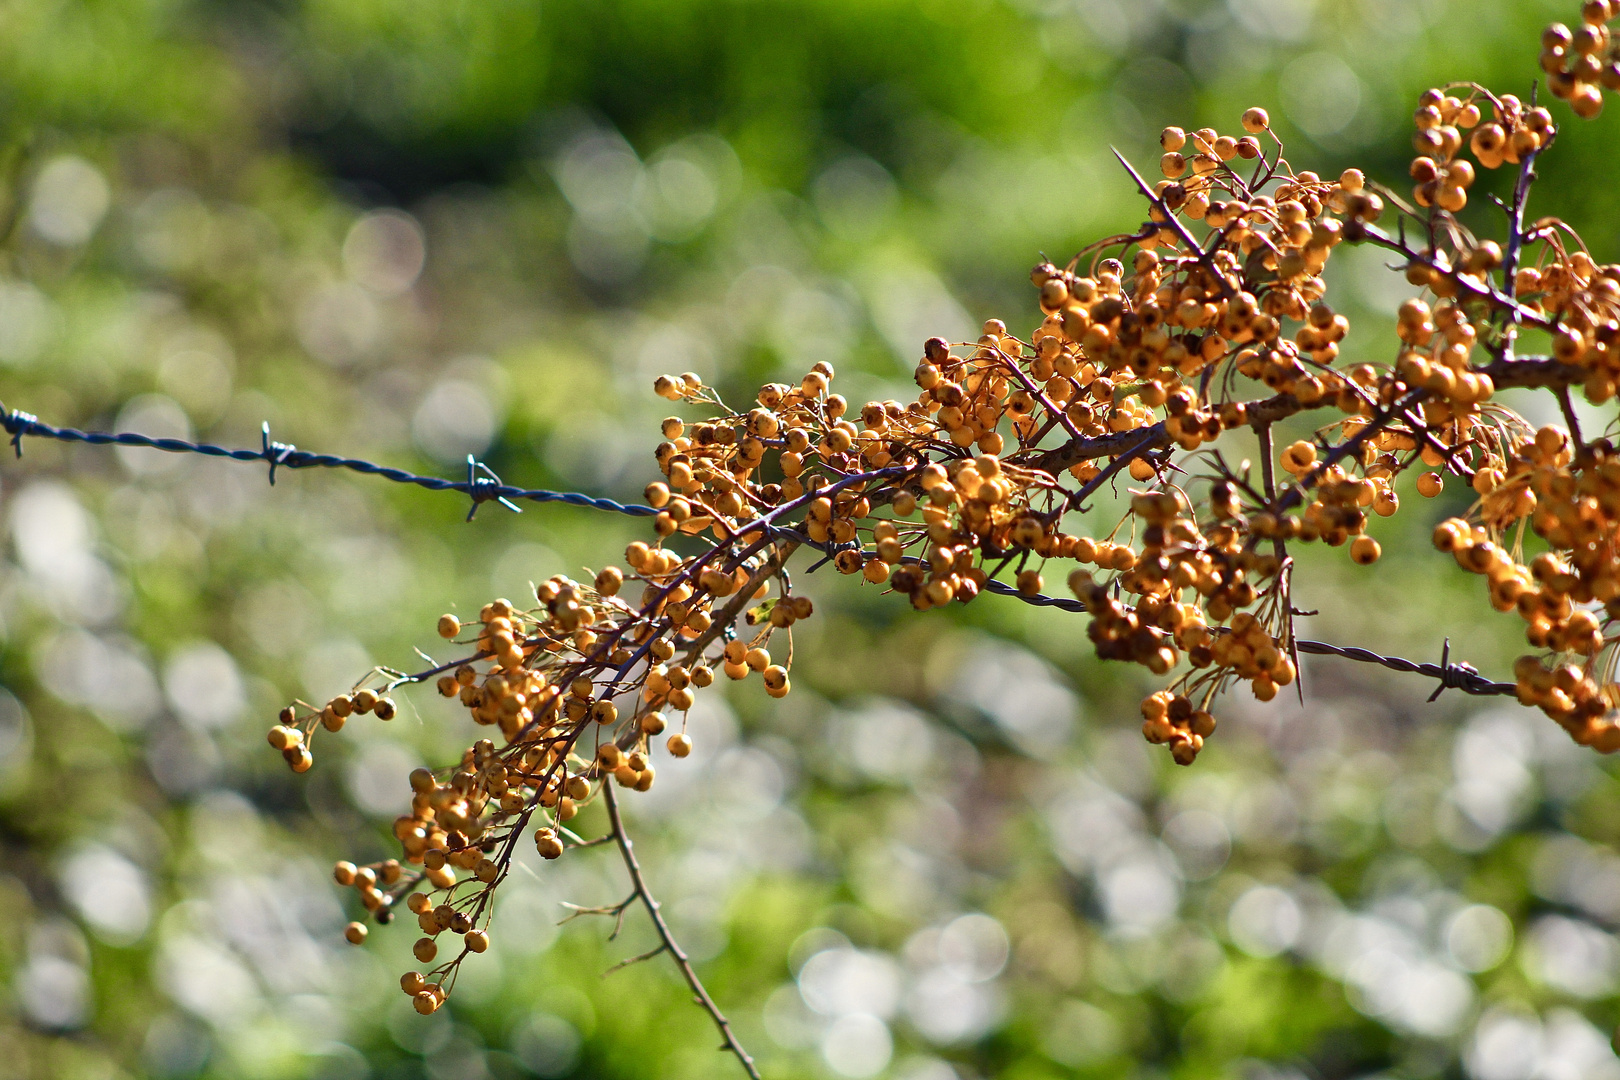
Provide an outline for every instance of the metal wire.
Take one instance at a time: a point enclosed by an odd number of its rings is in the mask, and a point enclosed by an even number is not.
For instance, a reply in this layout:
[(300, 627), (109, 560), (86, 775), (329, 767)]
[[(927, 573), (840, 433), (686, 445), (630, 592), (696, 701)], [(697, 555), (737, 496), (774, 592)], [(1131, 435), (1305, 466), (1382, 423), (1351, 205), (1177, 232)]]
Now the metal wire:
[[(1471, 664), (1449, 660), (1449, 640), (1445, 645), (1441, 664), (1419, 663), (1399, 657), (1386, 656), (1363, 648), (1339, 646), (1321, 641), (1297, 639), (1295, 645), (1300, 653), (1334, 656), (1360, 662), (1376, 664), (1395, 671), (1419, 674), (1442, 681), (1430, 701), (1445, 689), (1455, 688), (1476, 696), (1517, 695), (1517, 686), (1512, 683), (1495, 682), (1482, 675)], [(1081, 601), (1037, 594), (1025, 595), (1012, 585), (997, 579), (990, 579), (983, 585), (986, 591), (1014, 598), (1037, 607), (1052, 607), (1075, 613), (1084, 613), (1088, 610)]]
[[(490, 468), (468, 454), (468, 478), (462, 482), (421, 475), (363, 460), (299, 450), (294, 445), (272, 441), (268, 423), (263, 424), (261, 449), (236, 449), (172, 438), (156, 438), (135, 433), (88, 432), (44, 423), (34, 415), (0, 406), (0, 420), (19, 458), (24, 436), (51, 438), (65, 442), (150, 448), (173, 453), (192, 453), (244, 462), (261, 461), (268, 463), (270, 484), (274, 485), (276, 469), (339, 468), (436, 491), (457, 491), (472, 498), (469, 521), (483, 502), (495, 501), (516, 513), (522, 510), (512, 500), (564, 504), (641, 517), (657, 515), (658, 509), (579, 493), (520, 488), (504, 484)], [(1333, 656), (1441, 680), (1434, 696), (1451, 687), (1477, 696), (1516, 695), (1516, 684), (1491, 681), (1469, 664), (1450, 660), (1448, 640), (1440, 664), (1422, 663), (1352, 647), (1311, 640), (1296, 640), (1295, 647), (1302, 653)], [(992, 578), (985, 582), (984, 590), (1036, 606), (1083, 614), (1087, 609), (1079, 600), (1023, 593), (1011, 584)], [(793, 528), (771, 524), (766, 529), (775, 538), (791, 539), (831, 556), (843, 545), (817, 543)]]
[(1457, 688), (1470, 695), (1483, 696), (1502, 695), (1517, 696), (1517, 684), (1492, 681), (1481, 674), (1470, 664), (1449, 660), (1449, 641), (1446, 645), (1441, 664), (1417, 663), (1403, 658), (1384, 656), (1362, 648), (1338, 646), (1323, 642), (1301, 640), (1296, 642), (1300, 652), (1335, 656), (1358, 661), (1374, 663), (1396, 671), (1420, 674), (1441, 680), (1441, 685), (1431, 697), (1432, 702), (1444, 688)]
[(261, 461), (268, 463), (270, 484), (274, 485), (276, 469), (338, 468), (437, 491), (457, 491), (469, 496), (474, 501), (468, 516), (469, 521), (481, 503), (494, 500), (514, 512), (522, 512), (513, 500), (565, 504), (635, 516), (655, 516), (659, 511), (651, 506), (628, 504), (580, 493), (521, 488), (505, 484), (488, 467), (468, 454), (468, 477), (464, 482), (422, 475), (368, 461), (300, 450), (291, 444), (272, 441), (268, 422), (263, 425), (261, 449), (236, 449), (172, 438), (155, 438), (135, 433), (88, 432), (44, 423), (34, 415), (18, 410), (8, 410), (0, 403), (0, 420), (19, 458), (22, 454), (22, 441), (25, 436), (42, 437), (73, 443), (142, 447), (174, 453), (191, 453), (246, 462)]

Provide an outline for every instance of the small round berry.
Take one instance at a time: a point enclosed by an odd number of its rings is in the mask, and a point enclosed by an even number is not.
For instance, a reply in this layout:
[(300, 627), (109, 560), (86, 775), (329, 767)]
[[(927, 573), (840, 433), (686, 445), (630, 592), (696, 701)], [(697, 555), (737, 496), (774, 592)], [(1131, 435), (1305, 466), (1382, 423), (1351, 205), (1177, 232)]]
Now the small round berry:
[(1358, 536), (1352, 541), (1350, 549), (1351, 559), (1360, 565), (1369, 565), (1377, 561), (1381, 554), (1381, 548), (1377, 541), (1367, 536)]
[(1251, 134), (1259, 134), (1269, 128), (1269, 115), (1263, 108), (1253, 107), (1246, 110), (1242, 116), (1242, 124), (1245, 130)]
[(1420, 475), (1417, 481), (1417, 488), (1420, 494), (1425, 497), (1432, 498), (1437, 496), (1442, 492), (1444, 485), (1442, 476), (1436, 472), (1428, 472)]
[(443, 639), (453, 639), (461, 632), (461, 624), (455, 615), (446, 613), (440, 616), (437, 625), (437, 632)]
[(430, 963), (436, 958), (438, 949), (434, 939), (427, 937), (422, 937), (413, 944), (413, 953), (419, 962), (426, 964)]
[(1295, 473), (1302, 473), (1310, 469), (1315, 463), (1317, 459), (1316, 449), (1309, 441), (1299, 440), (1289, 446), (1283, 453), (1281, 462), (1284, 468)]
[(677, 758), (686, 758), (691, 752), (693, 744), (689, 736), (683, 733), (679, 733), (670, 736), (666, 743), (667, 748), (671, 755)]
[(350, 922), (346, 927), (344, 933), (345, 938), (350, 944), (359, 945), (364, 943), (368, 934), (368, 929), (364, 924), (357, 922)]
[(598, 593), (604, 596), (616, 596), (622, 587), (624, 580), (623, 572), (617, 567), (609, 566), (597, 574), (594, 584)]
[(285, 751), (301, 745), (303, 741), (303, 734), (299, 729), (277, 724), (268, 731), (267, 740), (272, 747), (278, 750)]
[(474, 953), (483, 953), (489, 948), (489, 938), (487, 932), (480, 930), (470, 930), (463, 935), (463, 939), (468, 949)]
[(418, 1014), (429, 1015), (436, 1011), (439, 1006), (439, 998), (430, 991), (425, 990), (414, 995), (413, 1000), (413, 1005)]

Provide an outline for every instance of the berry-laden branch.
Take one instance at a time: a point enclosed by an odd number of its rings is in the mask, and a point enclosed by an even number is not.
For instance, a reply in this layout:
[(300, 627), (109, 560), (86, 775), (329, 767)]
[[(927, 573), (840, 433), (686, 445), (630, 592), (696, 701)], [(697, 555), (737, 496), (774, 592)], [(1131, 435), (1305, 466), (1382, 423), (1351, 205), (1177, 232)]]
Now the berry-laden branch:
[[(270, 443), (255, 451), (49, 427), (20, 412), (3, 418), (11, 435), (144, 446), (294, 467), (341, 467), (487, 500), (562, 501), (651, 518), (655, 535), (582, 582), (558, 574), (524, 600), (492, 600), (468, 623), (443, 615), (439, 634), (466, 647), (466, 659), (413, 674), (381, 668), (329, 703), (288, 706), (268, 738), (298, 773), (310, 769), (318, 730), (337, 732), (355, 715), (393, 716), (392, 690), (428, 680), (495, 736), (474, 740), (453, 767), (412, 772), (410, 810), (393, 823), (402, 858), (334, 872), (383, 923), (402, 902), (423, 930), (401, 985), (424, 1014), (442, 1007), (467, 956), (487, 949), (490, 907), (523, 836), (548, 860), (565, 854), (568, 822), (589, 800), (603, 799), (634, 886), (668, 951), (746, 1069), (753, 1067), (662, 922), (618, 817), (617, 788), (645, 791), (656, 782), (655, 754), (689, 755), (686, 715), (716, 678), (759, 679), (772, 698), (790, 693), (791, 628), (815, 609), (794, 587), (788, 563), (800, 548), (921, 610), (974, 601), (984, 591), (1091, 615), (1085, 630), (1100, 658), (1138, 663), (1163, 683), (1141, 703), (1144, 736), (1188, 766), (1214, 734), (1219, 696), (1242, 686), (1263, 702), (1297, 681), (1299, 654), (1325, 654), (1420, 674), (1477, 695), (1512, 693), (1600, 752), (1620, 751), (1620, 454), (1607, 431), (1576, 432), (1572, 390), (1609, 405), (1620, 380), (1620, 265), (1598, 265), (1565, 222), (1523, 219), (1537, 161), (1558, 134), (1550, 110), (1469, 83), (1426, 90), (1417, 102), (1410, 200), (1348, 168), (1333, 179), (1292, 167), (1261, 108), (1242, 114), (1243, 135), (1165, 128), (1157, 183), (1120, 159), (1148, 203), (1147, 225), (1089, 245), (1066, 267), (1035, 267), (1041, 319), (1026, 337), (991, 319), (975, 342), (923, 342), (914, 398), (853, 405), (833, 390), (834, 368), (820, 362), (796, 383), (766, 383), (746, 410), (729, 409), (696, 373), (659, 377), (654, 392), (696, 415), (665, 418), (645, 506), (508, 487), (474, 461), (464, 485)], [(1375, 521), (1399, 513), (1405, 473), (1423, 498), (1464, 482), (1478, 498), (1433, 531), (1434, 546), (1486, 580), (1491, 608), (1521, 622), (1532, 651), (1514, 663), (1514, 683), (1494, 682), (1444, 652), (1438, 666), (1298, 638), (1294, 594), (1301, 545), (1341, 546), (1362, 567), (1380, 560)], [(1351, 321), (1331, 305), (1323, 269), (1343, 244), (1368, 243), (1396, 254), (1416, 294), (1399, 308), (1395, 342), (1378, 363), (1342, 357)], [(1550, 89), (1588, 117), (1603, 104), (1598, 84), (1620, 87), (1609, 0), (1586, 0), (1579, 31), (1554, 26), (1542, 40)], [(1520, 166), (1502, 242), (1477, 236), (1458, 222), (1477, 170)], [(1509, 386), (1551, 393), (1569, 425), (1535, 427), (1494, 397)], [(1085, 504), (1106, 487), (1122, 495), (1126, 512), (1099, 525)], [(1551, 335), (1548, 356), (1518, 357), (1516, 336), (1528, 327)], [(1275, 424), (1315, 418), (1315, 435), (1274, 448)], [(1075, 598), (1048, 596), (1045, 581), (1055, 569)]]

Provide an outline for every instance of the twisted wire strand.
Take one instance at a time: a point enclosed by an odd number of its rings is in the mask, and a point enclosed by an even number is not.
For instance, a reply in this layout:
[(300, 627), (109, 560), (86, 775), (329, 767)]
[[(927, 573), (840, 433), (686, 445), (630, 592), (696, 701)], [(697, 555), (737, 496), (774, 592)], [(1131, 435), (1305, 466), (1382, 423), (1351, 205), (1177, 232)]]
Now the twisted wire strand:
[[(1403, 658), (1383, 655), (1360, 647), (1335, 645), (1327, 642), (1296, 638), (1295, 645), (1300, 653), (1332, 656), (1381, 666), (1398, 672), (1413, 673), (1440, 680), (1435, 696), (1445, 689), (1454, 688), (1475, 696), (1517, 695), (1515, 683), (1496, 682), (1482, 675), (1469, 663), (1449, 660), (1449, 641), (1440, 664), (1417, 662)], [(997, 579), (990, 579), (983, 585), (986, 591), (1014, 598), (1036, 607), (1053, 607), (1067, 612), (1084, 613), (1088, 610), (1080, 601), (1041, 594), (1025, 595), (1012, 585)]]
[(268, 463), (270, 484), (274, 484), (276, 469), (336, 468), (379, 477), (397, 483), (412, 484), (432, 491), (457, 491), (473, 499), (472, 514), (482, 502), (497, 501), (516, 513), (521, 511), (512, 500), (564, 504), (635, 516), (654, 516), (657, 509), (574, 492), (527, 489), (504, 484), (494, 472), (469, 454), (467, 480), (461, 481), (421, 475), (364, 460), (298, 450), (294, 445), (271, 440), (268, 422), (263, 427), (263, 443), (260, 449), (237, 449), (173, 438), (157, 438), (130, 432), (90, 432), (47, 424), (32, 414), (0, 406), (0, 423), (9, 435), (18, 458), (22, 453), (22, 441), (25, 436), (43, 437), (71, 443), (141, 447), (176, 453), (190, 453), (245, 462), (260, 461)]
[[(173, 438), (157, 438), (130, 432), (90, 432), (48, 424), (31, 414), (0, 405), (0, 421), (20, 458), (24, 436), (44, 437), (72, 443), (141, 447), (176, 453), (191, 453), (245, 462), (267, 462), (270, 483), (274, 485), (276, 469), (337, 468), (437, 491), (457, 491), (472, 498), (469, 521), (483, 502), (495, 501), (515, 512), (522, 512), (513, 500), (564, 504), (639, 517), (656, 516), (657, 508), (572, 492), (521, 488), (503, 483), (493, 471), (469, 454), (467, 481), (457, 481), (421, 475), (359, 459), (309, 452), (271, 439), (268, 422), (263, 425), (261, 449), (237, 449)], [(1299, 652), (1375, 664), (1398, 672), (1418, 674), (1441, 681), (1434, 696), (1451, 687), (1476, 696), (1516, 695), (1516, 685), (1487, 679), (1470, 664), (1449, 660), (1449, 641), (1440, 665), (1379, 654), (1362, 648), (1299, 638), (1294, 644)], [(1039, 607), (1051, 607), (1073, 613), (1086, 614), (1086, 606), (1076, 599), (1024, 594), (1012, 585), (992, 577), (984, 585), (986, 591)], [(774, 538), (794, 540), (832, 557), (840, 545), (818, 543), (793, 528), (771, 524), (765, 531)]]
[(1319, 641), (1299, 640), (1295, 643), (1300, 652), (1334, 656), (1357, 661), (1374, 663), (1396, 671), (1414, 673), (1441, 680), (1441, 685), (1430, 700), (1438, 696), (1441, 689), (1454, 688), (1475, 696), (1517, 695), (1517, 684), (1493, 681), (1481, 674), (1471, 664), (1449, 660), (1449, 656), (1443, 657), (1442, 664), (1419, 663), (1398, 657), (1385, 656), (1362, 648), (1339, 646)]

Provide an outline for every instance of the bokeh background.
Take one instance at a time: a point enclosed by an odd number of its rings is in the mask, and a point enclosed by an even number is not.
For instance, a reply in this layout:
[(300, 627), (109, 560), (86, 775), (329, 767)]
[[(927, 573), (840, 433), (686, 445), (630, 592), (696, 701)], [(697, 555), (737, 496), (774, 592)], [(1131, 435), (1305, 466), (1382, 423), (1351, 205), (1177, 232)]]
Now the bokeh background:
[[(988, 316), (1028, 331), (1038, 319), (1027, 268), (1143, 219), (1109, 145), (1151, 166), (1159, 125), (1234, 127), (1244, 106), (1267, 106), (1297, 166), (1403, 182), (1412, 102), (1424, 86), (1469, 77), (1527, 94), (1542, 24), (1577, 16), (1573, 3), (1424, 0), (146, 0), (0, 4), (0, 397), (53, 422), (257, 445), (263, 420), (281, 440), (450, 476), (475, 452), (509, 481), (633, 498), (653, 472), (657, 373), (695, 369), (735, 400), (827, 359), (851, 400), (903, 395), (924, 337), (972, 338)], [(1211, 748), (1187, 771), (1141, 742), (1136, 702), (1149, 684), (1088, 657), (1083, 619), (993, 598), (927, 615), (825, 572), (797, 578), (819, 610), (795, 637), (794, 695), (774, 704), (751, 685), (706, 693), (692, 721), (698, 750), (629, 810), (655, 892), (767, 1077), (929, 1080), (1167, 1077), (1612, 1080), (1620, 973), (1620, 788), (1612, 768), (1512, 702), (1428, 696), (1432, 683), (1340, 661), (1307, 662), (1304, 699), (1230, 700)], [(520, 870), (502, 889), (491, 953), (471, 964), (448, 1009), (421, 1019), (396, 988), (414, 932), (401, 921), (356, 950), (340, 940), (351, 897), (329, 884), (332, 859), (384, 856), (409, 767), (451, 760), (471, 730), (429, 692), (408, 696), (397, 721), (352, 723), (305, 777), (292, 777), (261, 735), (287, 699), (337, 693), (370, 667), (439, 648), (433, 618), (615, 559), (637, 523), (556, 506), (464, 516), (462, 500), (340, 474), (265, 474), (253, 465), (32, 442), (0, 465), (0, 1077), (710, 1078), (736, 1072), (665, 963), (600, 974), (652, 940), (638, 913), (619, 942), (559, 904), (616, 902), (628, 887), (610, 849)], [(1387, 555), (1372, 571), (1314, 552), (1298, 575), (1303, 634), (1436, 660), (1442, 642), (1499, 678), (1517, 651), (1517, 629), (1425, 537), (1467, 498), (1406, 496), (1405, 512), (1376, 526)], [(1532, 212), (1568, 214), (1604, 260), (1620, 255), (1611, 117), (1568, 129), (1545, 161)], [(1332, 301), (1352, 317), (1351, 358), (1390, 359), (1392, 310), (1411, 290), (1372, 251), (1343, 250), (1332, 266)]]

